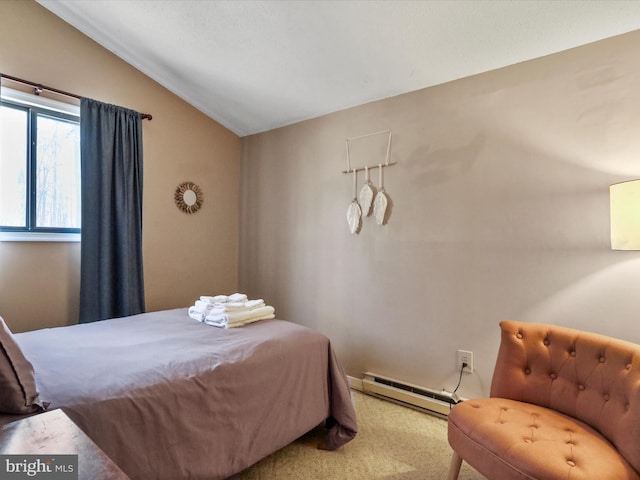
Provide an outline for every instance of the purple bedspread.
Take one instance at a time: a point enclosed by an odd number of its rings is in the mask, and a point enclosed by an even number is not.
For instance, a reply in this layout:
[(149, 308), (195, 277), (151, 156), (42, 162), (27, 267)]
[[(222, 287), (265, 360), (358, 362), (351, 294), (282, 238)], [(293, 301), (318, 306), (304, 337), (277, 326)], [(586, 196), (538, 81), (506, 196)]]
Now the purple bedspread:
[(16, 338), (34, 368), (41, 401), (51, 402), (49, 409), (62, 408), (132, 479), (223, 479), (241, 471), (332, 417), (337, 423), (326, 433), (325, 448), (335, 449), (352, 439), (357, 431), (356, 418), (345, 374), (333, 352), (328, 338), (303, 326), (280, 320), (266, 320), (235, 329), (219, 329), (190, 319), (185, 308), (92, 323), (16, 334)]

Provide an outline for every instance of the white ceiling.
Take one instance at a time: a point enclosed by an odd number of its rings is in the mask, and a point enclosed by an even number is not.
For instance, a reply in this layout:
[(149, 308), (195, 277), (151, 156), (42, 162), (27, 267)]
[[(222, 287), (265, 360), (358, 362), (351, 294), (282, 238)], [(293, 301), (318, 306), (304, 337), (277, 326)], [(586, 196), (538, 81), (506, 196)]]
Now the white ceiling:
[(257, 133), (379, 99), (419, 89), (553, 53), (640, 28), (640, 1), (572, 0), (420, 0), (405, 1), (307, 0), (37, 0), (40, 4), (171, 91), (240, 136)]

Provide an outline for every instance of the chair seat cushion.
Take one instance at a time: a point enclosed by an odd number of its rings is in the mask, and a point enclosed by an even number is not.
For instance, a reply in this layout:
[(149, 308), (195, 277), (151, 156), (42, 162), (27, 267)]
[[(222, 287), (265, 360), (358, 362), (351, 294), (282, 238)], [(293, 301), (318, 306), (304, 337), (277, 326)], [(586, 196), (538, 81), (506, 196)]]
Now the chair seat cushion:
[[(452, 408), (448, 418), (448, 440), (453, 449), (473, 467), (489, 479), (508, 480), (512, 479), (577, 480), (585, 479), (612, 480), (640, 480), (640, 476), (602, 435), (584, 423), (549, 409), (535, 405), (501, 398), (484, 398), (465, 401)], [(618, 428), (626, 428), (621, 423)]]

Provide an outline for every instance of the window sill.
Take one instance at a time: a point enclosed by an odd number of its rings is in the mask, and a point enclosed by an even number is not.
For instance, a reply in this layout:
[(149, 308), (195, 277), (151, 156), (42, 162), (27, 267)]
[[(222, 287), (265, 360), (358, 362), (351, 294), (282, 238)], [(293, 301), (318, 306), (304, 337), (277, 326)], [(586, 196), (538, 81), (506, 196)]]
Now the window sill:
[(0, 242), (72, 242), (76, 243), (81, 241), (81, 233), (52, 233), (30, 232), (0, 232)]

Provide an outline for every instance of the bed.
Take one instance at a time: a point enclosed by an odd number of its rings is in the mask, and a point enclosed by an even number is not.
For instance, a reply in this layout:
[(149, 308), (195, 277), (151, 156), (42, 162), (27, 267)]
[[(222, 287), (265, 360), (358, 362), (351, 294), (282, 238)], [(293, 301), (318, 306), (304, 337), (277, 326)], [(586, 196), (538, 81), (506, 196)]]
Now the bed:
[[(345, 374), (332, 349), (328, 338), (308, 328), (283, 320), (264, 320), (238, 328), (220, 329), (189, 319), (186, 309), (176, 309), (65, 327), (46, 329), (12, 335), (24, 355), (32, 365), (40, 402), (48, 402), (48, 409), (61, 408), (131, 479), (224, 479), (236, 474), (321, 424), (327, 425), (326, 436), (321, 447), (330, 450), (338, 448), (352, 439), (357, 431), (356, 418)], [(1, 415), (0, 424), (21, 416)]]

